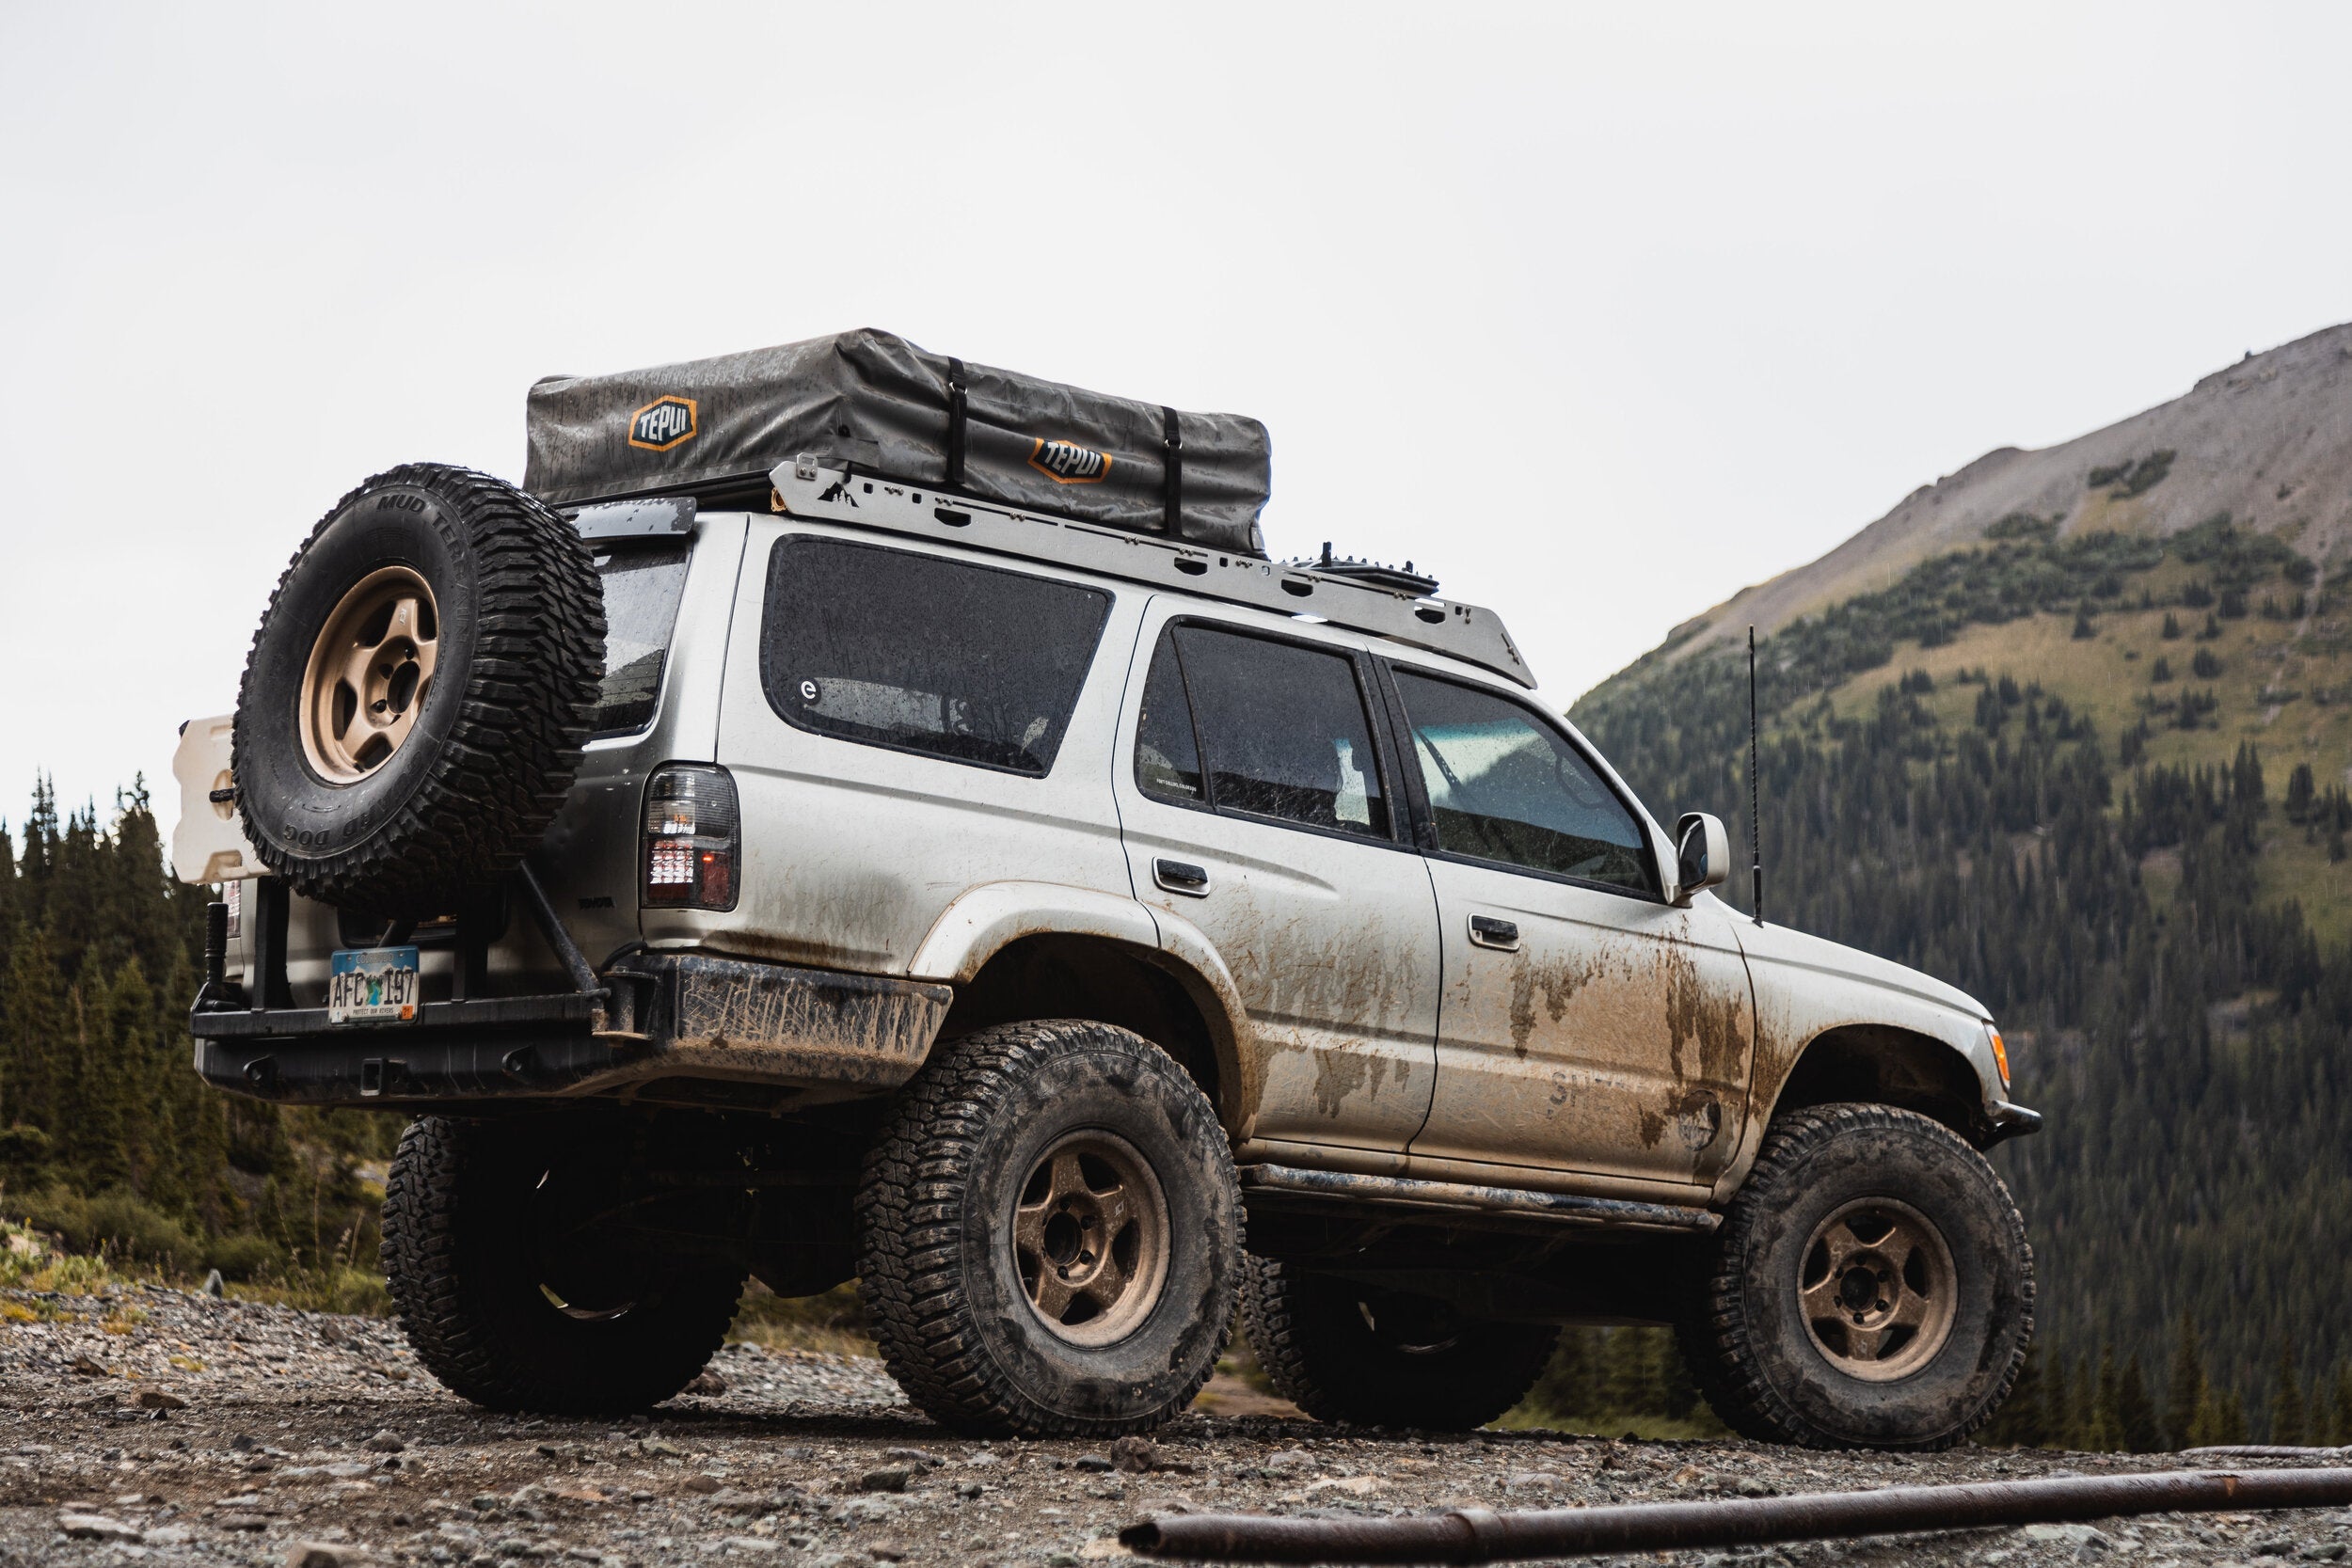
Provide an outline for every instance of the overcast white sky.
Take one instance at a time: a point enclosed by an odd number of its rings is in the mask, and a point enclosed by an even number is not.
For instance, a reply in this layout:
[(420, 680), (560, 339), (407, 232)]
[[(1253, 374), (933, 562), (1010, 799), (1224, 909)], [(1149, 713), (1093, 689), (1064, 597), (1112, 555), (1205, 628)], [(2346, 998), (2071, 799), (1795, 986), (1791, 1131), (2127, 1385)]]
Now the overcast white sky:
[(265, 595), (315, 517), (361, 476), (411, 458), (449, 459), (520, 478), (524, 389), (542, 373), (618, 370), (876, 325), (940, 351), (1157, 402), (1258, 415), (1276, 442), (1271, 546), (1415, 559), (1454, 596), (1501, 609), (1561, 705), (1728, 593), (1827, 549), (1913, 489), (1997, 444), (2047, 445), (2182, 392), (2206, 370), (2352, 315), (2352, 124), (2343, 86), (2352, 16), (2343, 6), (1296, 6), (421, 5), (39, 5), (0, 0), (0, 467), (8, 499), (0, 637), (0, 815), (15, 823), (39, 768), (75, 802), (147, 771), (169, 820), (168, 760), (179, 720), (227, 710)]

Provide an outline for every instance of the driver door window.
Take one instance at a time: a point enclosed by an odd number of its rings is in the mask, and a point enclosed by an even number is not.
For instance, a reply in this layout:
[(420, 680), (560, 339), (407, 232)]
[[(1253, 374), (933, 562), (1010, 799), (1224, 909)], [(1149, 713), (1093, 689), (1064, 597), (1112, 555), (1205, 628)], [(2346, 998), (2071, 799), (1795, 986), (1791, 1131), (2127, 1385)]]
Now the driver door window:
[(1645, 834), (1629, 811), (1563, 736), (1515, 704), (1495, 694), (1399, 670), (1395, 677), (1408, 715), (1439, 851), (1649, 895), (1657, 893)]
[(1645, 825), (1561, 728), (1501, 692), (1391, 666), (1436, 841), (1426, 860), (1438, 902), (1442, 948), (1437, 1083), (1428, 1122), (1407, 1151), (1413, 1174), (1460, 1180), (1470, 1164), (1557, 1170), (1676, 1184), (1709, 1181), (1736, 1148), (1744, 1109), (1754, 1009), (1737, 940), (1713, 906), (1677, 910), (1661, 900)]

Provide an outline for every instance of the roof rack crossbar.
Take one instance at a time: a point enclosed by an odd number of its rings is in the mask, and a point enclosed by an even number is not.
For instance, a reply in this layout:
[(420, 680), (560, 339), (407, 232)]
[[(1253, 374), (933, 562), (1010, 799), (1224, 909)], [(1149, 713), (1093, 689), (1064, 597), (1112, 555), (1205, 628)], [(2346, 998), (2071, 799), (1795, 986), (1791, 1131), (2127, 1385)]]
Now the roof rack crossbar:
[(861, 476), (803, 458), (772, 470), (772, 507), (781, 513), (961, 545), (993, 553), (1030, 559), (1283, 614), (1311, 617), (1470, 662), (1532, 689), (1535, 677), (1493, 610), (1391, 588), (1370, 581), (1168, 539), (1036, 514), (898, 481)]

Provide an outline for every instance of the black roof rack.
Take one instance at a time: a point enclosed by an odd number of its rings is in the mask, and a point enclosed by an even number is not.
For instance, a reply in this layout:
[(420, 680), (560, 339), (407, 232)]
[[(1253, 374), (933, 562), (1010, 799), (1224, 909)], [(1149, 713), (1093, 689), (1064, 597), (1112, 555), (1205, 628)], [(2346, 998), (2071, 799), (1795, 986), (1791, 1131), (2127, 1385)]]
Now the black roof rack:
[(993, 553), (1027, 558), (1284, 614), (1318, 619), (1464, 660), (1532, 689), (1535, 679), (1495, 611), (1433, 597), (1434, 578), (1363, 562), (1296, 565), (1184, 542), (1041, 515), (915, 484), (863, 475), (804, 456), (772, 470), (771, 508), (781, 513), (952, 543)]

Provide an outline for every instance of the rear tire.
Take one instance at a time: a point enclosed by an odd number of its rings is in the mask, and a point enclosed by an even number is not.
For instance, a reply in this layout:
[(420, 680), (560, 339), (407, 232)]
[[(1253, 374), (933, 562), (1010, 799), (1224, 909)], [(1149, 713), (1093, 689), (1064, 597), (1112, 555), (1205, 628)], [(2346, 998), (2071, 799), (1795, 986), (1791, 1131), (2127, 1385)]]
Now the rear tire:
[(676, 1395), (697, 1375), (723, 1341), (736, 1309), (742, 1275), (713, 1264), (622, 1254), (596, 1241), (569, 1246), (546, 1216), (572, 1172), (594, 1183), (606, 1152), (532, 1123), (486, 1125), (428, 1116), (406, 1128), (387, 1183), (381, 1258), (399, 1320), (421, 1361), (450, 1390), (487, 1409), (572, 1415), (625, 1415)]
[(991, 1027), (940, 1047), (906, 1088), (866, 1160), (857, 1201), (862, 1299), (887, 1367), (913, 1402), (946, 1427), (975, 1435), (1103, 1437), (1147, 1430), (1184, 1411), (1213, 1370), (1232, 1322), (1244, 1215), (1229, 1147), (1208, 1099), (1163, 1052), (1129, 1031), (1085, 1021), (1054, 1021)]
[(565, 798), (580, 759), (602, 676), (604, 614), (592, 553), (574, 529), (535, 499), (490, 476), (443, 465), (413, 464), (373, 477), (342, 499), (317, 526), (282, 576), (253, 641), (238, 695), (231, 768), (244, 823), (260, 862), (307, 897), (390, 916), (443, 913), (508, 873), (539, 840)]
[(1801, 1110), (1777, 1120), (1706, 1256), (1698, 1314), (1679, 1327), (1685, 1358), (1712, 1408), (1734, 1431), (1756, 1440), (1810, 1447), (1937, 1450), (1956, 1445), (1986, 1423), (2013, 1386), (2033, 1332), (2035, 1286), (2031, 1251), (2010, 1194), (1980, 1153), (1942, 1125), (1915, 1113), (1875, 1104), (1839, 1103)]
[(1246, 1278), (1243, 1323), (1252, 1349), (1278, 1391), (1320, 1421), (1444, 1432), (1469, 1431), (1487, 1424), (1518, 1404), (1540, 1375), (1558, 1339), (1557, 1326), (1469, 1321), (1434, 1302), (1306, 1272), (1270, 1259), (1251, 1258)]

